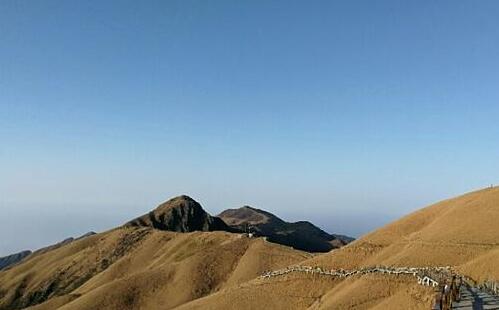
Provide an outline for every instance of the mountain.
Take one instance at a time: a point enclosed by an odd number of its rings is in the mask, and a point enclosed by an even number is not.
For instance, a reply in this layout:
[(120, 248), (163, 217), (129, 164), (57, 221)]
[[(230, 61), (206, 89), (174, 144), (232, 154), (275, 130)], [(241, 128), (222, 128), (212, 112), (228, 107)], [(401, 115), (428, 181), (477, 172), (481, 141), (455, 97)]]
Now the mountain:
[(168, 309), (210, 294), (221, 289), (236, 286), (254, 278), (266, 270), (285, 267), (311, 257), (308, 253), (298, 251), (259, 239), (246, 238), (241, 235), (224, 232), (201, 232), (181, 233), (157, 230), (149, 227), (122, 227), (67, 244), (59, 248), (32, 257), (21, 264), (0, 273), (0, 309), (21, 309), (28, 306), (39, 305), (35, 309), (56, 309), (63, 306), (68, 309)]
[(213, 230), (225, 229), (233, 230), (219, 219), (206, 213), (197, 202), (186, 196), (180, 196), (166, 202), (147, 214), (109, 231), (62, 243), (34, 253), (21, 263), (0, 272), (0, 310), (22, 309), (28, 307), (32, 309), (169, 309), (225, 288), (234, 287), (255, 278), (266, 270), (280, 268), (310, 258), (311, 254), (268, 242), (261, 238), (247, 238), (244, 234)]
[(0, 257), (0, 270), (4, 269), (19, 262), (26, 257), (32, 253), (31, 251), (27, 250), (21, 252), (2, 257)]
[(269, 212), (247, 206), (236, 209), (229, 209), (224, 211), (218, 215), (223, 221), (233, 228), (244, 231), (249, 229), (258, 236), (265, 236), (269, 241), (293, 247), (294, 248), (310, 252), (327, 252), (333, 249), (338, 248), (352, 241), (354, 239), (338, 235), (331, 235), (325, 232), (311, 223), (306, 221), (301, 221), (292, 223), (286, 222)]
[[(419, 210), (368, 234), (341, 248), (300, 262), (304, 266), (319, 266), (325, 269), (355, 269), (371, 266), (390, 266), (413, 267), (450, 266), (455, 270), (479, 282), (489, 279), (499, 281), (499, 187), (494, 187), (481, 190), (443, 201)], [(431, 309), (434, 293), (433, 289), (417, 285), (413, 278), (375, 274), (341, 280), (337, 279), (327, 279), (305, 274), (290, 274), (264, 280), (257, 279), (247, 282), (245, 287), (221, 290), (204, 298), (198, 299), (184, 305), (178, 309), (274, 308), (303, 309)]]
[(201, 206), (198, 202), (187, 196), (183, 195), (169, 200), (164, 203), (159, 205), (156, 209), (127, 223), (126, 226), (139, 227), (150, 227), (161, 230), (181, 232), (204, 231), (234, 231), (224, 223), (220, 218), (210, 216)]

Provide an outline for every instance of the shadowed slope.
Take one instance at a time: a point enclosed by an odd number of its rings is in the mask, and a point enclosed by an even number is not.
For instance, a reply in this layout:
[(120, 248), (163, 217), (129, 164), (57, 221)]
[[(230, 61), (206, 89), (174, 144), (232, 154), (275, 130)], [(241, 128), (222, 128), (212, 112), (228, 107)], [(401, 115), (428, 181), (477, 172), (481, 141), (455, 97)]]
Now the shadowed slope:
[(220, 218), (211, 216), (205, 212), (199, 203), (187, 196), (183, 195), (169, 200), (162, 204), (152, 211), (127, 223), (126, 226), (145, 227), (150, 227), (161, 230), (181, 232), (202, 231), (216, 231), (220, 230), (227, 231), (234, 231), (224, 223)]
[(327, 252), (335, 248), (341, 247), (351, 241), (351, 238), (343, 238), (328, 234), (308, 221), (301, 221), (293, 223), (286, 222), (274, 215), (266, 211), (247, 206), (236, 209), (229, 209), (224, 211), (218, 215), (222, 220), (232, 227), (239, 230), (245, 230), (250, 226), (252, 231), (259, 236), (266, 236), (269, 241), (285, 245), (291, 246), (297, 249), (312, 252)]

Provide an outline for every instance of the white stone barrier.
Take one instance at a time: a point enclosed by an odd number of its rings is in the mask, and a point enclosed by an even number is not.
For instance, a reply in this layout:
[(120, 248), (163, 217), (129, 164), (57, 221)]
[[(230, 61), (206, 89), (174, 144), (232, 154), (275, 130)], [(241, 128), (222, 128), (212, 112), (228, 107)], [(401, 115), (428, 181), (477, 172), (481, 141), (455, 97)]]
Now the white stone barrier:
[(294, 272), (311, 274), (315, 274), (323, 276), (344, 278), (358, 275), (362, 275), (374, 273), (377, 273), (393, 275), (410, 275), (417, 278), (418, 284), (435, 287), (439, 285), (438, 277), (445, 278), (451, 274), (451, 267), (447, 266), (443, 267), (389, 267), (383, 266), (367, 267), (351, 270), (338, 269), (338, 270), (333, 269), (329, 270), (324, 268), (318, 267), (297, 265), (293, 266), (290, 266), (280, 270), (264, 272), (261, 276), (261, 278), (265, 279), (273, 277), (280, 276)]

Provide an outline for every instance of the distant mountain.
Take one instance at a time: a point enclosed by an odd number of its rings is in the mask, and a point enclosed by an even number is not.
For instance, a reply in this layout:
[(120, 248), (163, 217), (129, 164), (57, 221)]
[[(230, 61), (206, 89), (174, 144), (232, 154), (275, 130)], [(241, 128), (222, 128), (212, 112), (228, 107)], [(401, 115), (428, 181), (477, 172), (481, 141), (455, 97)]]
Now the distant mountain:
[(229, 209), (224, 211), (218, 215), (223, 221), (233, 228), (245, 231), (249, 230), (254, 232), (258, 236), (266, 236), (268, 241), (290, 246), (294, 248), (311, 252), (327, 252), (335, 248), (338, 248), (352, 241), (353, 238), (337, 235), (331, 235), (325, 232), (308, 221), (302, 221), (291, 223), (284, 221), (273, 214), (266, 211), (246, 206), (236, 209)]
[(41, 248), (33, 252), (33, 254), (37, 254), (44, 253), (51, 250), (58, 248), (62, 246), (70, 243), (74, 241), (82, 239), (96, 234), (95, 232), (91, 231), (80, 236), (75, 238), (73, 237), (69, 237), (57, 243)]
[(340, 234), (330, 234), (333, 236), (336, 238), (337, 238), (344, 241), (344, 242), (349, 243), (355, 241), (356, 239), (352, 237)]
[(10, 255), (4, 257), (0, 257), (0, 270), (4, 269), (15, 264), (19, 262), (32, 253), (32, 252), (28, 250)]
[(67, 238), (59, 242), (39, 249), (33, 252), (31, 250), (27, 250), (17, 253), (3, 257), (0, 257), (0, 270), (4, 269), (17, 263), (24, 259), (26, 257), (32, 254), (34, 255), (38, 255), (58, 248), (77, 240), (79, 240), (89, 236), (95, 235), (95, 232), (92, 231), (80, 236), (76, 238), (72, 237)]
[(223, 231), (234, 232), (235, 230), (230, 227), (219, 218), (211, 216), (204, 210), (198, 202), (188, 196), (182, 195), (169, 200), (162, 204), (152, 211), (129, 222), (124, 226), (141, 227), (150, 227), (161, 230), (180, 232), (205, 231)]

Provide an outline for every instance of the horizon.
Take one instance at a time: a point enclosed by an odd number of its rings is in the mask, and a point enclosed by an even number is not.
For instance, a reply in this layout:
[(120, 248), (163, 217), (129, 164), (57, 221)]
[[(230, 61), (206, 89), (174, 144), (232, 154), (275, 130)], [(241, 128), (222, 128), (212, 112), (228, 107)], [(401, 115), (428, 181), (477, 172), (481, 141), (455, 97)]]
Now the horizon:
[[(17, 244), (11, 243), (12, 247), (3, 253), (0, 250), (0, 257), (11, 255), (26, 251), (35, 251), (61, 242), (68, 238), (77, 238), (91, 232), (98, 233), (102, 233), (113, 229), (126, 223), (143, 214), (139, 214), (130, 218), (124, 219), (120, 222), (115, 222), (111, 224), (107, 223), (107, 226), (100, 223), (94, 224), (94, 218), (90, 219), (89, 223), (92, 222), (91, 227), (97, 227), (97, 230), (89, 229), (85, 229), (82, 224), (77, 230), (73, 230), (73, 235), (64, 235), (64, 231), (57, 231), (58, 235), (51, 235), (52, 239), (48, 240), (44, 235), (43, 241), (35, 238), (35, 241), (30, 240), (28, 243), (32, 248), (26, 247), (20, 250), (16, 250)], [(320, 219), (312, 220), (305, 218), (300, 214), (296, 214), (289, 219), (281, 216), (272, 211), (245, 204), (237, 207), (222, 209), (215, 213), (211, 212), (204, 207), (202, 202), (191, 196), (186, 194), (181, 194), (169, 198), (155, 206), (143, 211), (146, 214), (157, 207), (161, 204), (171, 199), (182, 196), (187, 196), (199, 203), (207, 213), (213, 216), (217, 216), (224, 210), (248, 207), (268, 212), (287, 222), (307, 221), (311, 223), (329, 234), (337, 235), (341, 235), (357, 239), (380, 228), (398, 218), (392, 218), (385, 216), (376, 218), (374, 214), (364, 215), (364, 218), (378, 220), (384, 223), (380, 226), (372, 226), (369, 230), (368, 226), (363, 228), (368, 230), (358, 235), (341, 233), (329, 230), (322, 225)], [(496, 186), (492, 184), (487, 187), (477, 189), (455, 196), (457, 197), (490, 188)], [(49, 220), (49, 222), (54, 222), (62, 224), (66, 217), (56, 217)], [(452, 196), (436, 201), (430, 205), (434, 204), (456, 197)], [(359, 214), (349, 214), (351, 220), (355, 220)], [(407, 213), (400, 216), (408, 215)], [(429, 206), (427, 205), (420, 208)]]
[(497, 143), (499, 106), (499, 2), (450, 1), (406, 3), (396, 1), (320, 2), (309, 3), (272, 1), (256, 2), (146, 1), (94, 1), (70, 3), (63, 1), (24, 2), (7, 0), (0, 3), (0, 206), (0, 234), (7, 237), (0, 244), (0, 257), (27, 249), (33, 250), (88, 231), (104, 232), (154, 208), (163, 201), (185, 193), (199, 202), (208, 213), (215, 215), (226, 209), (247, 205), (273, 213), (286, 221), (307, 220), (329, 233), (358, 237), (425, 206), (499, 182), (499, 147)]

